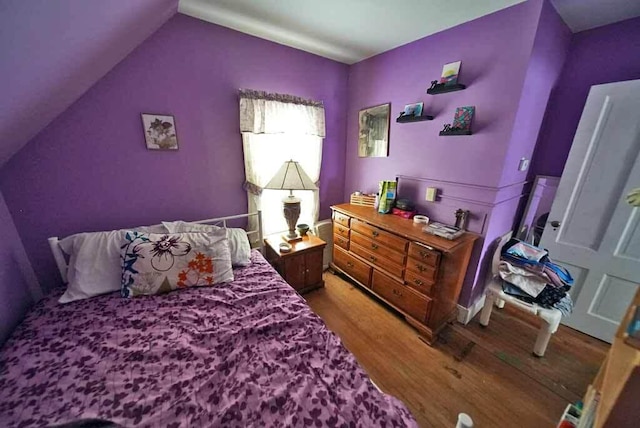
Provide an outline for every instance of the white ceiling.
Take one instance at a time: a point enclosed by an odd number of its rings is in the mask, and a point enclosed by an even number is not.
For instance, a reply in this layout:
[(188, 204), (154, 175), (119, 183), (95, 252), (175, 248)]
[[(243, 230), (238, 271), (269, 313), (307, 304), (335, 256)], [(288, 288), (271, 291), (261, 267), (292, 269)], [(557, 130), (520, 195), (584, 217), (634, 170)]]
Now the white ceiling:
[(550, 0), (563, 19), (574, 33), (628, 19), (640, 16), (640, 0)]
[[(398, 2), (390, 0), (180, 0), (178, 12), (259, 37), (349, 64), (353, 63), (438, 32), (516, 4), (525, 0), (418, 0), (411, 2)], [(631, 18), (640, 16), (640, 0), (551, 0), (556, 9), (574, 33)]]
[(388, 0), (180, 0), (178, 12), (191, 16), (345, 63), (351, 64), (380, 53), (524, 1), (524, 0), (422, 0), (406, 2), (399, 2)]

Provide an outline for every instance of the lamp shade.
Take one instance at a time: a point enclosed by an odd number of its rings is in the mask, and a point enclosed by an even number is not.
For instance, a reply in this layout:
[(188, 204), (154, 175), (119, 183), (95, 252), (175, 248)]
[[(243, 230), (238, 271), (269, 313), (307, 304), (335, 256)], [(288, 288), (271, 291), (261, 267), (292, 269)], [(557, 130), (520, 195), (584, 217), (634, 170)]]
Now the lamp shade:
[(285, 162), (264, 188), (266, 189), (283, 190), (317, 190), (317, 187), (297, 162), (291, 160)]

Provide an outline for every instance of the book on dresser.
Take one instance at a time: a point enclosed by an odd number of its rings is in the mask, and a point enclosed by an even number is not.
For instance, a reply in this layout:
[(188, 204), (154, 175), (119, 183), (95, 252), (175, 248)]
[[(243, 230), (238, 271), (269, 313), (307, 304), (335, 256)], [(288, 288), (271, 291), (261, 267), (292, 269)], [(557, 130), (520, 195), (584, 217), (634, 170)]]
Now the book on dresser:
[(425, 233), (422, 229), (424, 225), (396, 216), (378, 213), (371, 207), (348, 204), (332, 205), (333, 232), (334, 238), (332, 269), (345, 275), (363, 289), (386, 302), (403, 315), (408, 323), (418, 330), (420, 338), (430, 344), (434, 343), (439, 332), (456, 313), (458, 300), (469, 262), (474, 243), (479, 236), (465, 231), (454, 241)]

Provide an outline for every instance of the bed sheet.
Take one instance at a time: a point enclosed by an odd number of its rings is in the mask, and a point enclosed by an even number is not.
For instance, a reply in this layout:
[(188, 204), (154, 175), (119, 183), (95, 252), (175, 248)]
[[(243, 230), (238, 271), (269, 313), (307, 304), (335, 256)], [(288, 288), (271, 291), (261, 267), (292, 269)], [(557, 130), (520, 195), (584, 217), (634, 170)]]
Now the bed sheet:
[(351, 354), (306, 303), (275, 271), (258, 252), (253, 251), (251, 266), (234, 270), (235, 279), (232, 283), (175, 291), (165, 295), (123, 299), (116, 293), (62, 305), (56, 302), (63, 290), (57, 290), (38, 303), (0, 351), (0, 426), (12, 427), (53, 425), (89, 418), (109, 420), (124, 426), (222, 426), (226, 427), (267, 426), (386, 426), (416, 426), (413, 417), (399, 400), (379, 392)]

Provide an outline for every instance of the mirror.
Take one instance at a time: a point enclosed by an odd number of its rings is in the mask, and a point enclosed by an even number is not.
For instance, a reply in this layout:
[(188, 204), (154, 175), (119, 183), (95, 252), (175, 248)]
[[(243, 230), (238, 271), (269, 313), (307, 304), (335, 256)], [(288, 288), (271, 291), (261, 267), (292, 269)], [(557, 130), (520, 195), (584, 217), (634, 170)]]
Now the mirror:
[(518, 239), (519, 239), (537, 246), (539, 244), (542, 233), (547, 222), (548, 216), (552, 206), (560, 179), (560, 177), (546, 176), (541, 175), (536, 177), (533, 188), (532, 188), (518, 231)]

